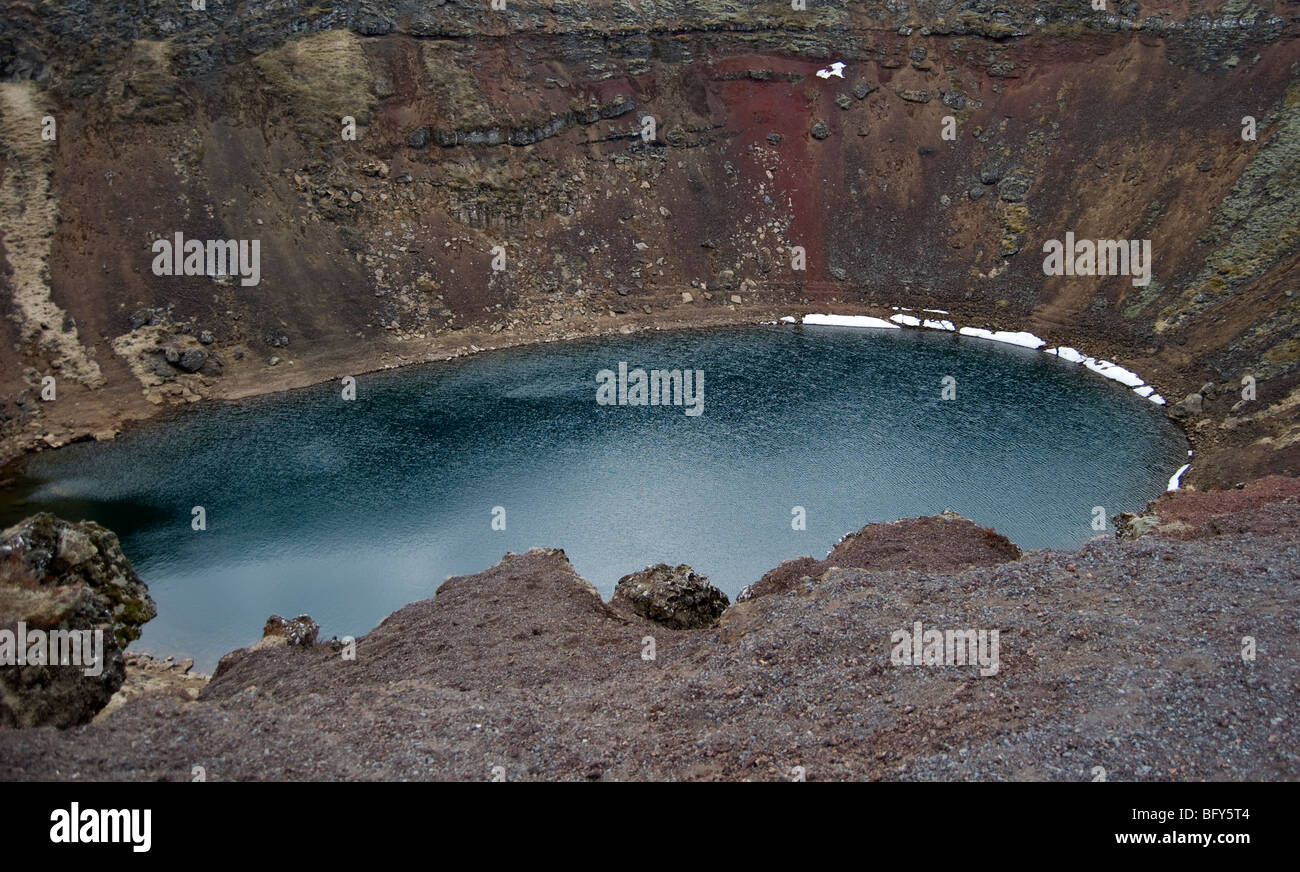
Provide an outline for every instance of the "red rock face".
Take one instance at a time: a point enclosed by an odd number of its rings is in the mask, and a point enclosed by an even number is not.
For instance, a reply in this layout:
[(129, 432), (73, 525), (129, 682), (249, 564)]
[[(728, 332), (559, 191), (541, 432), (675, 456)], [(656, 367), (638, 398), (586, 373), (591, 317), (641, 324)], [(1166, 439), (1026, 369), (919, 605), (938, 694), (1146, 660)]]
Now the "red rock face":
[[(465, 24), (443, 6), (424, 19), (403, 10), (348, 30), (315, 19), (299, 39), (209, 28), (182, 21), (176, 39), (107, 40), (94, 56), (71, 52), (66, 31), (35, 20), (0, 32), (19, 60), (48, 79), (6, 92), (60, 118), (58, 144), (20, 141), (0, 156), (0, 179), (47, 177), (58, 210), (34, 252), (4, 242), (13, 287), (25, 276), (48, 277), (48, 299), (104, 373), (102, 388), (70, 376), (62, 407), (14, 403), (69, 355), (24, 334), (31, 315), (15, 304), (0, 349), (8, 453), (50, 429), (56, 442), (202, 396), (240, 396), (372, 368), (521, 341), (658, 325), (746, 321), (816, 309), (875, 312), (895, 304), (951, 310), (959, 324), (1020, 330), (1123, 362), (1175, 401), (1208, 381), (1234, 386), (1245, 372), (1259, 377), (1259, 412), (1278, 405), (1296, 388), (1300, 353), (1294, 285), (1298, 240), (1266, 205), (1273, 192), (1293, 192), (1285, 171), (1295, 140), (1294, 25), (1176, 30), (1149, 22), (1130, 32), (1061, 7), (1037, 24), (1029, 7), (982, 15), (921, 9), (909, 28), (855, 11), (823, 10), (817, 19), (735, 20), (714, 4), (658, 12), (641, 23), (604, 8), (579, 14), (560, 3), (536, 27), (512, 18)], [(1225, 428), (1231, 401), (1206, 406), (1206, 426), (1189, 425), (1199, 454), (1189, 484), (1297, 468), (1296, 405)], [(150, 239), (178, 231), (196, 239), (261, 239), (263, 281), (254, 288), (150, 273)], [(1126, 276), (1044, 277), (1041, 245), (1070, 231), (1083, 238), (1152, 240), (1155, 282), (1139, 289)], [(158, 349), (207, 329), (221, 376), (158, 369)], [(1241, 140), (1244, 115), (1260, 120), (1258, 141)], [(656, 119), (655, 142), (638, 137), (643, 114)], [(357, 118), (357, 140), (340, 137), (342, 115)], [(844, 62), (844, 78), (815, 76), (834, 59)], [(129, 315), (149, 311), (157, 323), (133, 330)], [(791, 247), (804, 249), (806, 270), (791, 269)], [(503, 246), (507, 269), (493, 272), (494, 246)], [(1166, 22), (1188, 13), (1177, 4), (1159, 11)], [(99, 28), (129, 32), (107, 13)], [(957, 139), (941, 136), (950, 117)]]

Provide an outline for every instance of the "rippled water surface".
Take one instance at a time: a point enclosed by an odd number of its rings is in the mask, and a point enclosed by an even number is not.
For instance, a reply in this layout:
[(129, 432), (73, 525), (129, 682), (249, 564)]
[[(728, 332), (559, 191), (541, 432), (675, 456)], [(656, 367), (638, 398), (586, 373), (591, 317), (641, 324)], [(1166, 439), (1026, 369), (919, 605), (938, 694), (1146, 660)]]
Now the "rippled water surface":
[[(619, 576), (655, 562), (688, 563), (732, 596), (783, 559), (807, 553), (821, 558), (840, 536), (869, 522), (932, 514), (949, 507), (1027, 547), (1074, 547), (1091, 536), (1094, 506), (1111, 515), (1143, 506), (1185, 460), (1186, 443), (1157, 406), (1081, 368), (1023, 348), (923, 332), (776, 327), (655, 334), (496, 352), (461, 361), (359, 377), (356, 401), (343, 401), (337, 384), (185, 412), (109, 443), (85, 443), (34, 457), (25, 483), (4, 497), (0, 518), (6, 525), (38, 509), (97, 521), (115, 530), (160, 607), (135, 648), (190, 657), (209, 669), (221, 654), (256, 640), (267, 615), (309, 613), (322, 624), (322, 635), (361, 635), (397, 607), (429, 596), (447, 575), (480, 572), (508, 552), (536, 546), (563, 547), (580, 573), (608, 596)], [(704, 371), (703, 415), (687, 416), (681, 407), (621, 407), (596, 404), (596, 372), (628, 365)], [(191, 530), (191, 509), (205, 507), (207, 531)], [(791, 529), (794, 506), (806, 509), (807, 531)], [(941, 400), (944, 376), (956, 378), (956, 400)], [(505, 508), (505, 531), (491, 529), (496, 506)]]

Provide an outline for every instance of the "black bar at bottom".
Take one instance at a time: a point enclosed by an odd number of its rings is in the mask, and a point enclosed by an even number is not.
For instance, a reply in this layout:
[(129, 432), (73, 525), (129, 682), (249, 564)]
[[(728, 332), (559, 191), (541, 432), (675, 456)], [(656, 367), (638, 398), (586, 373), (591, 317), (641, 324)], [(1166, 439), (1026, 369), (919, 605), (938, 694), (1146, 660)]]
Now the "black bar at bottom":
[(927, 860), (996, 848), (1004, 861), (1020, 850), (1052, 849), (1083, 858), (1100, 854), (1184, 857), (1189, 851), (1226, 859), (1257, 846), (1285, 848), (1281, 827), (1296, 793), (1283, 784), (860, 784), (819, 790), (812, 784), (706, 798), (635, 790), (615, 797), (565, 792), (565, 797), (545, 797), (519, 786), (477, 788), (472, 798), (456, 796), (445, 786), (422, 784), (270, 784), (42, 783), (6, 785), (5, 846), (45, 857), (114, 857), (128, 864), (153, 858), (268, 861), (279, 852), (302, 852), (299, 858), (313, 864), (371, 850), (428, 852), (431, 840), (449, 850), (464, 839), (503, 857), (514, 849), (564, 859), (566, 850), (587, 853), (607, 839), (610, 847), (655, 852), (656, 831), (670, 853), (676, 839), (701, 839), (698, 851), (756, 849), (764, 840), (845, 839), (862, 849), (923, 847)]

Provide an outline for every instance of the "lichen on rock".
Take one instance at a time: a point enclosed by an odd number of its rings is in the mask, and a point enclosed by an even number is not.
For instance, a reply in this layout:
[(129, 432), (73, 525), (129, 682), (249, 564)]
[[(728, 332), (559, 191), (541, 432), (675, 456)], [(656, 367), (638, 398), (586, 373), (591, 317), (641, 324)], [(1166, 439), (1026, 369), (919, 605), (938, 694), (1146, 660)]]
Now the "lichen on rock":
[(621, 578), (610, 601), (610, 606), (617, 610), (629, 611), (639, 616), (674, 629), (694, 629), (712, 626), (730, 604), (727, 595), (709, 583), (707, 577), (697, 574), (687, 565), (671, 566), (661, 563)]
[[(146, 586), (124, 557), (115, 534), (92, 522), (71, 523), (42, 512), (0, 533), (0, 629), (13, 638), (15, 661), (0, 663), (0, 726), (18, 727), (45, 726), (69, 727), (89, 722), (107, 703), (125, 679), (124, 647), (140, 635), (140, 627), (157, 613)], [(61, 652), (68, 662), (54, 662), (55, 637), (61, 639)], [(31, 658), (29, 646), (39, 654)], [(23, 658), (15, 656), (21, 647)]]
[[(122, 552), (117, 535), (94, 522), (70, 523), (48, 513), (39, 513), (0, 533), (0, 586), (10, 597), (23, 596), (34, 602), (68, 601), (69, 589), (86, 588), (74, 595), (84, 598), (88, 607), (104, 612), (95, 624), (111, 632), (118, 646), (122, 648), (139, 637), (143, 625), (156, 616), (157, 610), (145, 584)], [(8, 617), (1, 609), (0, 617)]]
[(270, 615), (264, 627), (262, 639), (252, 647), (256, 650), (270, 647), (293, 646), (310, 646), (315, 643), (319, 630), (319, 625), (309, 616), (304, 614), (292, 619), (287, 619), (277, 615)]

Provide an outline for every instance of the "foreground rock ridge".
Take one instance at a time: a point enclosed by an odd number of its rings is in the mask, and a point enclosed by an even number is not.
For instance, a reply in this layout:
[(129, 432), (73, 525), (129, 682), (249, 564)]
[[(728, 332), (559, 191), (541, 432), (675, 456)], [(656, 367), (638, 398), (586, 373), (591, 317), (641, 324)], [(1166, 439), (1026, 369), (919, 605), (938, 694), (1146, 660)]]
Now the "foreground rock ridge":
[[(92, 522), (69, 523), (43, 512), (0, 533), (0, 727), (69, 726), (86, 723), (104, 708), (126, 679), (125, 647), (140, 636), (140, 628), (156, 615), (156, 607), (145, 585), (122, 552), (116, 535)], [(28, 645), (34, 631), (36, 642)]]
[[(1300, 667), (1292, 654), (1300, 604), (1300, 479), (1271, 476), (1238, 491), (1172, 494), (1152, 505), (1161, 522), (1136, 540), (1098, 537), (1077, 551), (1008, 552), (1006, 540), (954, 515), (866, 527), (793, 586), (754, 595), (725, 609), (714, 626), (678, 631), (605, 603), (557, 549), (511, 554), (483, 573), (447, 579), (432, 597), (399, 610), (355, 643), (311, 642), (315, 626), (305, 619), (268, 621), (267, 636), (282, 641), (230, 653), (198, 696), (157, 666), (105, 715), (84, 728), (0, 730), (0, 778), (190, 780), (192, 766), (203, 766), (208, 779), (720, 780), (724, 779), (1093, 780), (1101, 766), (1110, 780), (1293, 780), (1300, 776), (1300, 728), (1293, 713)], [(918, 629), (983, 633), (995, 639), (990, 667), (898, 663), (897, 635)], [(649, 572), (683, 585), (688, 567), (653, 567)]]
[[(1300, 299), (1294, 292), (1300, 245), (1300, 16), (1293, 2), (1112, 2), (1104, 13), (1079, 0), (919, 0), (881, 5), (816, 0), (802, 13), (781, 2), (509, 2), (503, 13), (480, 4), (365, 2), (191, 5), (157, 0), (125, 5), (13, 0), (0, 18), (0, 284), (7, 294), (0, 329), (0, 458), (89, 436), (103, 438), (170, 405), (262, 393), (399, 365), (527, 342), (656, 328), (746, 323), (809, 312), (888, 315), (893, 305), (945, 309), (957, 324), (1031, 333), (1140, 372), (1171, 403), (1198, 452), (1184, 483), (1204, 489), (1300, 468)], [(1154, 278), (1143, 287), (1124, 276), (1044, 276), (1042, 245), (1069, 232), (1081, 239), (1151, 239)], [(155, 276), (153, 244), (179, 235), (191, 240), (258, 240), (261, 280), (249, 287), (226, 275)], [(843, 63), (842, 77), (817, 77), (833, 60)], [(794, 246), (804, 250), (807, 269), (792, 269)], [(1255, 379), (1254, 399), (1242, 396), (1244, 377)]]

